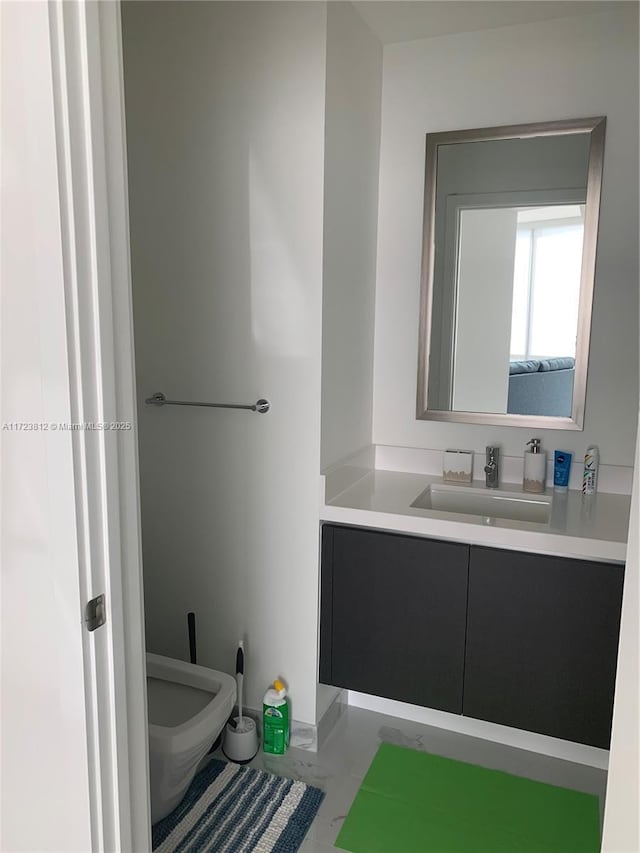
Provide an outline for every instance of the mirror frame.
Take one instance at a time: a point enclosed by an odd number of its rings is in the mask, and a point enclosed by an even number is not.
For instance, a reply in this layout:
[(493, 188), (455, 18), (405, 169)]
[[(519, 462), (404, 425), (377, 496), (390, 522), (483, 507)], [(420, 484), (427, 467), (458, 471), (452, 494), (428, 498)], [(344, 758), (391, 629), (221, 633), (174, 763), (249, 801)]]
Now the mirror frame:
[[(426, 152), (423, 237), (420, 309), (416, 418), (422, 420), (572, 430), (583, 430), (594, 284), (606, 121), (606, 117), (597, 117), (432, 133), (426, 134)], [(572, 411), (570, 417), (453, 411), (428, 409), (427, 392), (430, 353), (435, 242), (436, 188), (438, 146), (458, 143), (573, 134), (587, 132), (590, 136), (580, 290)]]

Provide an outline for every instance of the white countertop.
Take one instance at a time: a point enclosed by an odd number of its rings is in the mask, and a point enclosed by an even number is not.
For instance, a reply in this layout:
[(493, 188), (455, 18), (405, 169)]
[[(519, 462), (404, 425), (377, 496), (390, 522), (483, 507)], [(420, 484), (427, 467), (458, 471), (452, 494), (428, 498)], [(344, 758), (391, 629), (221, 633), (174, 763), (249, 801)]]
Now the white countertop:
[[(625, 562), (630, 505), (630, 496), (601, 493), (584, 499), (580, 492), (554, 493), (550, 520), (545, 523), (518, 521), (411, 507), (412, 503), (429, 484), (442, 483), (442, 478), (421, 474), (384, 470), (372, 470), (321, 507), (321, 520), (499, 548), (520, 550), (568, 557), (617, 562)], [(474, 481), (473, 488), (484, 489), (483, 482)], [(521, 489), (513, 486), (500, 487), (521, 493)]]

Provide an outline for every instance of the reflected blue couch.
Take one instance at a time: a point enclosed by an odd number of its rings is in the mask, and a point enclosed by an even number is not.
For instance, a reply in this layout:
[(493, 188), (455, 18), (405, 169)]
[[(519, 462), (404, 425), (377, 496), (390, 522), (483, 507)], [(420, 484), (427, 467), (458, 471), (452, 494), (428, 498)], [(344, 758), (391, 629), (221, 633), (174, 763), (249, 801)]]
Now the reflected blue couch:
[(507, 412), (515, 414), (558, 416), (570, 417), (571, 413), (575, 367), (575, 358), (558, 357), (536, 360), (514, 361), (510, 362)]

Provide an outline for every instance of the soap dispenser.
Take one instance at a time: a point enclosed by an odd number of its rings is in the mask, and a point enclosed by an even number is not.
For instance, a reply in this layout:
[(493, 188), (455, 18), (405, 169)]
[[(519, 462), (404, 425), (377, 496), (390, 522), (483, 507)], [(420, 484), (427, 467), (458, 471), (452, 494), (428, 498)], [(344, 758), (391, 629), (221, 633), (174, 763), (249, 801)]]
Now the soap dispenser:
[(538, 493), (544, 492), (546, 479), (547, 457), (547, 453), (541, 450), (541, 439), (535, 438), (527, 442), (527, 446), (531, 445), (531, 449), (526, 451), (524, 455), (524, 466), (523, 489), (525, 492)]

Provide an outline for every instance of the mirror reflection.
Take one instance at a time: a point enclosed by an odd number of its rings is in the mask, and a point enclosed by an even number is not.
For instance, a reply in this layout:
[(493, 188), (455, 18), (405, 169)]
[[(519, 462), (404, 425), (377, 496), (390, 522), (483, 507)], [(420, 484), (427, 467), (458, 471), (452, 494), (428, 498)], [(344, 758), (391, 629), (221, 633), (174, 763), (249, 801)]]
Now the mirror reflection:
[[(458, 227), (455, 334), (450, 400), (446, 401), (452, 410), (525, 414), (571, 416), (584, 220), (584, 205), (559, 205), (534, 208), (513, 208), (464, 209), (460, 211)], [(491, 332), (482, 347), (475, 341), (474, 328), (483, 314)]]
[(570, 129), (567, 122), (531, 126), (511, 128), (428, 135), (427, 140), (427, 176), (425, 206), (425, 264), (422, 295), (421, 364), (418, 393), (418, 417), (448, 420), (532, 424), (531, 418), (557, 419), (559, 428), (581, 428), (598, 212), (602, 142), (600, 134), (594, 145), (593, 129), (604, 130), (604, 120), (583, 120)]

